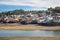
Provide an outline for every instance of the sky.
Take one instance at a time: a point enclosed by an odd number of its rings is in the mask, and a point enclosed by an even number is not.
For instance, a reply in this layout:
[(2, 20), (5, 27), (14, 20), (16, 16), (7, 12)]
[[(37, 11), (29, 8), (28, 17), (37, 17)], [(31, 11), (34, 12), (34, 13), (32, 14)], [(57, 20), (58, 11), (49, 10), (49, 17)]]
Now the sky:
[(46, 9), (52, 7), (53, 8), (58, 6), (59, 8), (60, 6), (60, 0), (0, 0), (0, 12), (13, 10), (20, 9), (22, 9), (27, 11), (30, 10), (28, 11), (33, 10), (48, 10)]

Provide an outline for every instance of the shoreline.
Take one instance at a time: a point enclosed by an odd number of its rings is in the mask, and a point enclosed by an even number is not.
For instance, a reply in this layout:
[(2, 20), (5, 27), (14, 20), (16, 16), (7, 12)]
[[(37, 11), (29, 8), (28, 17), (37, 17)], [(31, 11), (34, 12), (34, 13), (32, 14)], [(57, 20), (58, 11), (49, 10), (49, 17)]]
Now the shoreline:
[(11, 37), (9, 38), (10, 37), (5, 38), (7, 37), (4, 38), (0, 37), (0, 40), (60, 40), (60, 37)]
[(19, 24), (15, 24), (11, 23), (13, 24), (0, 24), (0, 30), (42, 30), (55, 31), (60, 31), (60, 26), (41, 26), (34, 24), (29, 24), (25, 25)]

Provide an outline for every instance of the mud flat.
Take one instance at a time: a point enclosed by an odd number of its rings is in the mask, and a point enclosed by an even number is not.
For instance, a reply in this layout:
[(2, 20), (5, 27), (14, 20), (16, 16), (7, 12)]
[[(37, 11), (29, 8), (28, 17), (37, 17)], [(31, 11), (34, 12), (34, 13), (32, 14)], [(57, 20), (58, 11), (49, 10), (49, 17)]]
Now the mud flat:
[(35, 24), (30, 24), (24, 25), (13, 23), (15, 24), (11, 23), (13, 24), (0, 24), (0, 30), (60, 30), (60, 26), (42, 26)]
[(10, 38), (0, 38), (0, 40), (60, 40), (60, 37), (12, 37)]

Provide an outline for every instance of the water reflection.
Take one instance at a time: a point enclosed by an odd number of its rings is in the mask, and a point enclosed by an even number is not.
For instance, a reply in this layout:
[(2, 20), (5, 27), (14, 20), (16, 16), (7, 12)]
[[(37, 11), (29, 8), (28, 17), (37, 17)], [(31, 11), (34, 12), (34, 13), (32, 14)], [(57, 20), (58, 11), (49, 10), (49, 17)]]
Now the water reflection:
[(56, 36), (60, 36), (60, 31), (53, 31), (53, 35)]
[(0, 30), (0, 37), (25, 37), (23, 36), (27, 37), (36, 36), (41, 36), (39, 37), (43, 36), (47, 37), (48, 36), (60, 36), (60, 31), (43, 31), (37, 30), (33, 31), (29, 31), (17, 30)]

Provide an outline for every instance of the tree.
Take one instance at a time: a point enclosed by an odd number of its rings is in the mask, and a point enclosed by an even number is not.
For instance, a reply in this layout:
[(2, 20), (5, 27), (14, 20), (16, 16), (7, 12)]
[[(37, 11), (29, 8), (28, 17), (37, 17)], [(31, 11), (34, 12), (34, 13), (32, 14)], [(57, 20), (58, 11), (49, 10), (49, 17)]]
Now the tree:
[(51, 8), (53, 7), (49, 8), (48, 9), (49, 13), (52, 13), (50, 12), (55, 13), (60, 13), (60, 7)]
[(57, 13), (60, 13), (60, 7), (55, 7), (54, 11)]

